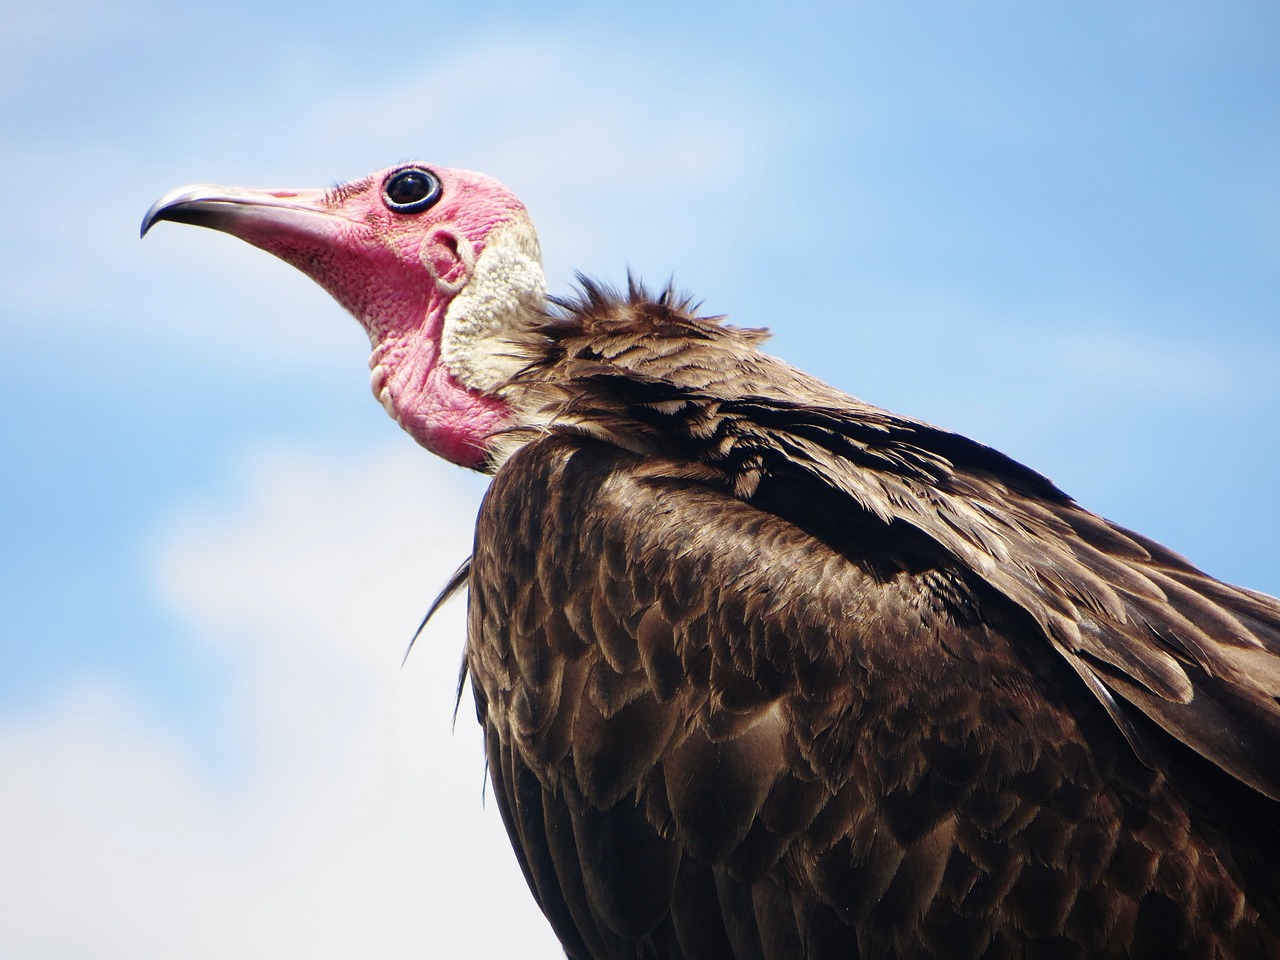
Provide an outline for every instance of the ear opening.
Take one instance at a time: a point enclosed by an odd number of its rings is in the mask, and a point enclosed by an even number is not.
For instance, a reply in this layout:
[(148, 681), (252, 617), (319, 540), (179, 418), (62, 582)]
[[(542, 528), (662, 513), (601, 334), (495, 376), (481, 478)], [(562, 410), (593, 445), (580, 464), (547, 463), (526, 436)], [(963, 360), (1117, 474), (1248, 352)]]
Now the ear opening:
[(448, 226), (439, 226), (425, 239), (419, 253), (420, 259), (438, 286), (447, 293), (455, 293), (462, 289), (472, 274), (476, 257), (475, 248), (469, 239)]

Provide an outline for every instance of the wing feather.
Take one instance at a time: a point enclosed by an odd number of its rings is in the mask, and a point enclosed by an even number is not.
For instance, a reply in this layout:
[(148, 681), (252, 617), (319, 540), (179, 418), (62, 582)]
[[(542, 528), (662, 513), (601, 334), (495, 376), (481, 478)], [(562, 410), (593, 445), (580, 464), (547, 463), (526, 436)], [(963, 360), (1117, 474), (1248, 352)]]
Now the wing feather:
[(874, 420), (854, 401), (842, 409), (753, 396), (745, 400), (715, 399), (721, 414), (732, 419), (737, 444), (762, 466), (754, 495), (770, 484), (790, 484), (793, 498), (816, 485), (828, 487), (886, 526), (907, 525), (919, 531), (1031, 616), (1077, 672), (1143, 711), (1174, 737), (1275, 801), (1280, 795), (1280, 600), (1217, 582), (1171, 551), (1086, 512), (1043, 478), (984, 446), (926, 425), (877, 410)]
[[(468, 657), (495, 759), (495, 783), (531, 884), (562, 939), (595, 960), (716, 956), (770, 960), (838, 955), (854, 942), (863, 955), (891, 954), (905, 943), (935, 944), (933, 956), (978, 957), (995, 947), (1030, 954), (1081, 926), (1078, 910), (1106, 895), (1110, 942), (1136, 944), (1138, 921), (1177, 895), (1205, 926), (1170, 948), (1192, 957), (1258, 934), (1259, 909), (1246, 905), (1227, 923), (1211, 904), (1239, 893), (1232, 839), (1194, 833), (1191, 809), (1166, 787), (1165, 774), (1138, 761), (1086, 687), (1071, 686), (1072, 669), (1024, 609), (926, 538), (888, 558), (879, 543), (828, 545), (802, 527), (719, 489), (635, 471), (636, 455), (586, 437), (552, 436), (519, 450), (495, 480), (481, 514), (473, 563)], [(1142, 699), (1097, 665), (1114, 716), (1148, 740), (1154, 728), (1124, 698)], [(567, 571), (568, 592), (556, 606), (524, 585), (553, 581), (546, 567)], [(1276, 872), (1255, 860), (1245, 863), (1257, 886), (1273, 882)], [(1139, 814), (1148, 826), (1131, 836), (1120, 830)], [(521, 515), (517, 537), (503, 523), (507, 514)], [(1175, 864), (1190, 856), (1199, 863), (1194, 876)], [(572, 529), (556, 520), (574, 500)], [(553, 662), (535, 671), (521, 664), (542, 656)], [(528, 617), (519, 607), (536, 601), (542, 613)]]

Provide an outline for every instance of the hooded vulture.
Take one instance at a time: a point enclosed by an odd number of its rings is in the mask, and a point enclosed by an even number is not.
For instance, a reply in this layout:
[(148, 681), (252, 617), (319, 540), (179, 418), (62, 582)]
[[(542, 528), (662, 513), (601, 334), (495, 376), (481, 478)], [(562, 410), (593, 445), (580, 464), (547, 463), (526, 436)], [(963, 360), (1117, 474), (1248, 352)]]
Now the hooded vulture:
[(428, 451), (493, 476), (477, 520), (473, 555), (449, 586), (470, 589), (466, 659), (495, 797), (528, 888), (572, 960), (849, 960), (856, 958), (1280, 958), (1280, 600), (1213, 579), (1167, 548), (1086, 511), (1040, 474), (968, 438), (861, 402), (760, 351), (764, 332), (729, 327), (673, 294), (584, 283), (574, 299), (547, 299), (536, 235), (522, 202), (490, 177), (415, 162), (324, 191), (184, 186), (155, 203), (142, 229), (164, 219), (227, 231), (297, 267), (329, 291), (369, 332), (373, 392), (391, 416)]

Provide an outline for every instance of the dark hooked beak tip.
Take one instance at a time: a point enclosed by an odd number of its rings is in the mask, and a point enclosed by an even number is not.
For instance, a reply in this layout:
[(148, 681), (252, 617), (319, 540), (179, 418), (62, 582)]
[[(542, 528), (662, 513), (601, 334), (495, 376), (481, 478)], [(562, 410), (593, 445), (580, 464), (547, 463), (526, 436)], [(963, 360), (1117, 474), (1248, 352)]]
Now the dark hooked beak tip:
[(158, 203), (149, 209), (143, 219), (140, 230), (140, 238), (145, 237), (148, 232), (158, 219), (161, 219), (160, 215), (163, 210)]
[(175, 220), (179, 218), (184, 208), (189, 209), (192, 204), (226, 191), (213, 185), (199, 184), (180, 187), (167, 193), (155, 202), (147, 211), (141, 224), (140, 237), (144, 237), (154, 224), (162, 220)]
[(144, 237), (156, 223), (165, 220), (203, 225), (208, 224), (213, 208), (221, 201), (229, 200), (227, 188), (209, 184), (196, 184), (177, 188), (164, 195), (149, 208), (141, 223), (140, 237)]

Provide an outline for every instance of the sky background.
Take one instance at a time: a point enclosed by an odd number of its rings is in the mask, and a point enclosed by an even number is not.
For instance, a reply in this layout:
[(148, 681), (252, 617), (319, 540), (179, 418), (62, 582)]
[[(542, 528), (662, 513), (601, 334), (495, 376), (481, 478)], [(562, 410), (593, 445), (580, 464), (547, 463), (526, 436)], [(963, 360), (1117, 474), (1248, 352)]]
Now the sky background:
[(25, 960), (559, 956), (523, 885), (485, 786), (479, 739), (468, 699), (450, 730), (464, 604), (453, 604), (400, 666), (406, 642), (439, 586), (464, 556), (484, 483), (418, 450), (368, 395), (365, 335), (317, 287), (281, 263), (224, 235), (166, 223), (138, 242), (141, 214), (169, 188), (202, 180), (258, 187), (323, 186), (410, 158), (490, 172), (524, 196), (542, 236), (552, 291), (567, 292), (575, 269), (620, 282), (629, 268), (657, 284), (670, 278), (737, 323), (774, 329), (773, 351), (866, 400), (970, 434), (1045, 472), (1089, 508), (1167, 543), (1216, 576), (1280, 593), (1280, 430), (1280, 8), (1273, 2), (643, 3), (628, 8), (571, 2), (377, 5), (232, 0), (208, 7), (127, 0), (3, 1), (0, 70), (0, 871), (0, 956)]

